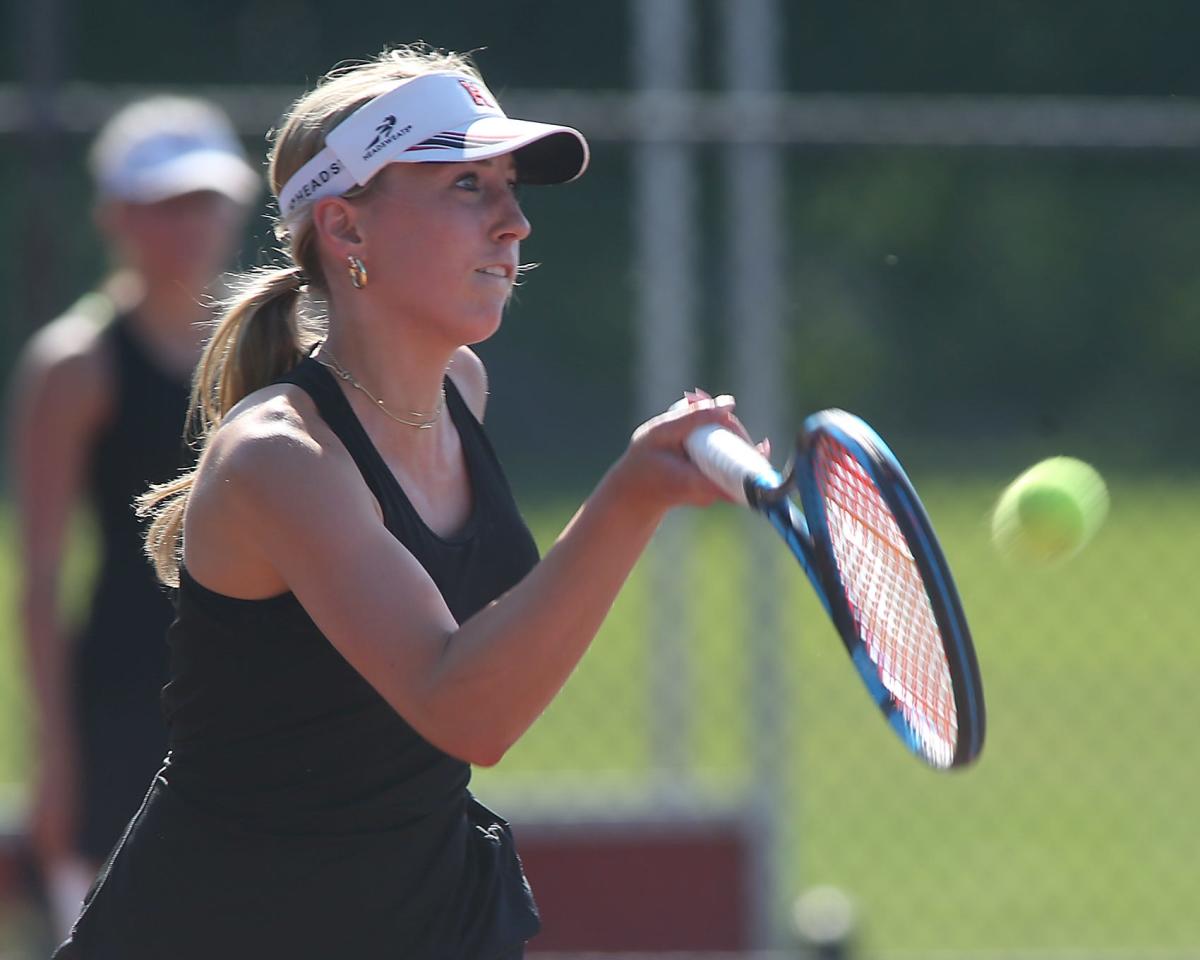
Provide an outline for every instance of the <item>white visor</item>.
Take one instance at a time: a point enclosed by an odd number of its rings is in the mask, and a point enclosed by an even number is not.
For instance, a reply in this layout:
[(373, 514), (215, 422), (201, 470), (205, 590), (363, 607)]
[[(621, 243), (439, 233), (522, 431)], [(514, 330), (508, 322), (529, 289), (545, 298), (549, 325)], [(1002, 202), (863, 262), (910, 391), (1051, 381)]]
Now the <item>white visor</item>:
[(342, 195), (354, 187), (366, 184), (389, 163), (452, 162), (479, 160), (515, 152), (519, 181), (534, 184), (551, 184), (572, 181), (585, 171), (590, 154), (583, 134), (570, 127), (507, 118), (482, 81), (459, 73), (433, 73), (412, 78), (363, 105), (327, 134), (325, 147), (294, 174), (280, 190), (278, 198), (281, 216), (288, 221), (322, 197)]
[(207, 101), (173, 96), (157, 96), (135, 102), (119, 112), (105, 126), (92, 149), (91, 164), (100, 194), (106, 197), (138, 203), (152, 203), (196, 191), (216, 191), (240, 204), (249, 205), (261, 190), (261, 175), (248, 165), (236, 133), (224, 113)]

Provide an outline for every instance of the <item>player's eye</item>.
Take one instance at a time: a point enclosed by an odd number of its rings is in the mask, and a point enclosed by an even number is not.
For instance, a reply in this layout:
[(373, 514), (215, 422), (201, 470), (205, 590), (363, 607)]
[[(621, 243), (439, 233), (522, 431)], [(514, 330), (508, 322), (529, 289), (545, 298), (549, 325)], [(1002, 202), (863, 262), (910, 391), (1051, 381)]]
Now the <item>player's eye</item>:
[(455, 186), (472, 191), (477, 191), (479, 188), (479, 178), (477, 173), (472, 172), (461, 175), (455, 182)]

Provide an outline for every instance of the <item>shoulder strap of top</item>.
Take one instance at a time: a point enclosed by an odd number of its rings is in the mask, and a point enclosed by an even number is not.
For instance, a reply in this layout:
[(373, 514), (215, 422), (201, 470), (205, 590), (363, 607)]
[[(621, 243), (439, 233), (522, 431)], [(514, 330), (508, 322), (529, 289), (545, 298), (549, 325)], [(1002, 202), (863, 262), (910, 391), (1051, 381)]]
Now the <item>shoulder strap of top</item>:
[[(498, 482), (505, 485), (502, 466), (484, 427), (462, 398), (452, 378), (446, 377), (447, 404), (459, 433), (467, 461), (478, 467), (473, 472), (473, 478), (476, 482), (476, 496), (486, 493), (483, 488)], [(490, 475), (485, 479), (480, 472), (484, 468)]]
[[(495, 460), (490, 444), (481, 424), (469, 407), (459, 391), (452, 377), (446, 376), (444, 381), (446, 393), (446, 402), (452, 421), (457, 429), (467, 463), (472, 466), (472, 479), (478, 486), (478, 469), (484, 459)], [(476, 497), (482, 492), (477, 490)]]
[(122, 313), (114, 316), (104, 327), (100, 334), (105, 346), (111, 368), (113, 391), (119, 409), (134, 401), (131, 396), (144, 384), (153, 382), (153, 370), (129, 329), (129, 313)]
[(312, 398), (322, 418), (342, 443), (354, 461), (368, 486), (387, 516), (392, 498), (390, 488), (384, 477), (391, 478), (390, 471), (382, 468), (381, 459), (339, 386), (324, 366), (310, 356), (301, 361), (292, 371), (280, 378), (277, 382), (294, 384), (303, 390)]

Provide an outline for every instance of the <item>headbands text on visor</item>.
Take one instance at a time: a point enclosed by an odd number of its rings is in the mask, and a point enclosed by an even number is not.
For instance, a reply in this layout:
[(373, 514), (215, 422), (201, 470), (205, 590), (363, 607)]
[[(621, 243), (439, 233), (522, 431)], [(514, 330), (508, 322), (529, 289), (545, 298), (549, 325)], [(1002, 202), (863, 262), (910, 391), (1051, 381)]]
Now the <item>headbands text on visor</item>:
[(507, 118), (486, 86), (474, 77), (449, 72), (415, 76), (363, 105), (326, 135), (326, 146), (287, 181), (278, 196), (281, 215), (287, 220), (321, 197), (341, 195), (357, 185), (365, 185), (388, 163), (475, 160), (507, 153), (551, 137), (560, 142), (555, 149), (540, 149), (530, 154), (542, 169), (523, 179), (540, 183), (566, 182), (582, 174), (588, 163), (588, 147), (581, 133), (568, 127)]

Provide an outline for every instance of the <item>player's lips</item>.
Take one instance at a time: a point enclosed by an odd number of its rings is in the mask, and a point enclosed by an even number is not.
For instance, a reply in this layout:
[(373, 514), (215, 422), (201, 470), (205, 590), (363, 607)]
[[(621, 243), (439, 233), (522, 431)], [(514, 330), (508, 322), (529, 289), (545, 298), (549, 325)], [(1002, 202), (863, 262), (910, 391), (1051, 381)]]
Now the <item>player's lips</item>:
[(479, 268), (475, 272), (511, 281), (517, 271), (515, 264), (505, 263), (494, 264)]

